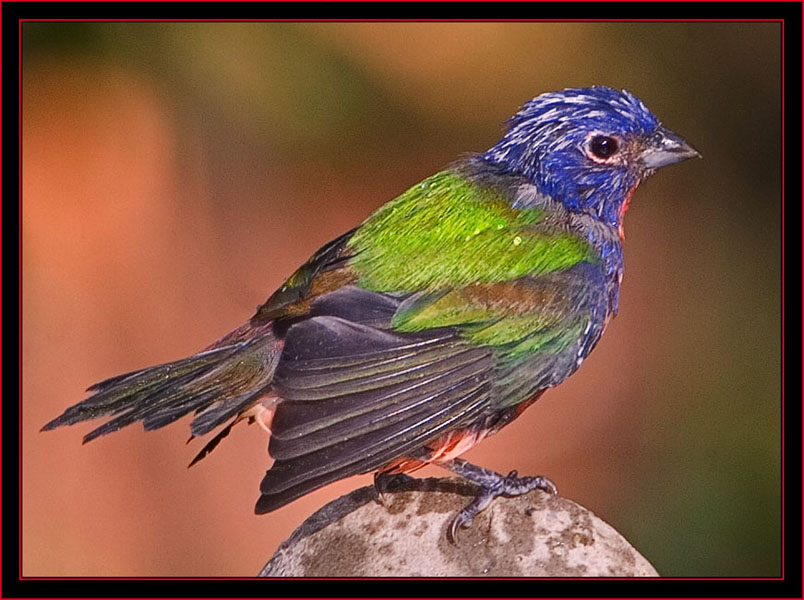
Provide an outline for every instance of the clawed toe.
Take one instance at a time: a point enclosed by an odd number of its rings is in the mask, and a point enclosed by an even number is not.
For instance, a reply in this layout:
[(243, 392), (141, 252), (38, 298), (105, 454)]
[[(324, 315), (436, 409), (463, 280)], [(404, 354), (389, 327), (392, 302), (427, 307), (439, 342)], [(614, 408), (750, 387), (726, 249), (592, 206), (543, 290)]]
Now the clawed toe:
[(469, 527), (474, 517), (486, 508), (496, 497), (501, 496), (513, 497), (525, 494), (537, 488), (551, 495), (557, 494), (557, 487), (549, 478), (542, 476), (533, 476), (519, 477), (517, 471), (513, 470), (505, 476), (495, 472), (471, 464), (461, 459), (456, 458), (441, 465), (466, 478), (480, 486), (480, 492), (471, 503), (454, 517), (448, 526), (447, 533), (448, 541), (453, 544), (457, 544), (457, 533), (459, 529)]
[(447, 537), (449, 542), (454, 545), (457, 545), (457, 534), (459, 529), (466, 528), (470, 526), (473, 519), (471, 515), (467, 514), (466, 510), (461, 510), (451, 521), (447, 530)]
[(517, 471), (512, 471), (502, 480), (502, 490), (501, 494), (508, 496), (516, 496), (524, 494), (536, 489), (539, 489), (549, 494), (553, 495), (557, 494), (557, 487), (549, 478), (542, 476), (534, 476), (518, 477)]

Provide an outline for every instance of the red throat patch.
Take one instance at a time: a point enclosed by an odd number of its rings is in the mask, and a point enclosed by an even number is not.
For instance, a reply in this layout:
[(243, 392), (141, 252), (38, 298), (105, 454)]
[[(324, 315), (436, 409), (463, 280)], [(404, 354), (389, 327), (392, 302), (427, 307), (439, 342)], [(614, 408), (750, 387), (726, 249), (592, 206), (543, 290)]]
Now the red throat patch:
[(625, 235), (623, 223), (624, 223), (624, 217), (629, 207), (631, 198), (639, 184), (635, 184), (629, 191), (624, 201), (621, 206), (618, 217), (619, 223), (618, 231), (621, 241), (624, 241)]

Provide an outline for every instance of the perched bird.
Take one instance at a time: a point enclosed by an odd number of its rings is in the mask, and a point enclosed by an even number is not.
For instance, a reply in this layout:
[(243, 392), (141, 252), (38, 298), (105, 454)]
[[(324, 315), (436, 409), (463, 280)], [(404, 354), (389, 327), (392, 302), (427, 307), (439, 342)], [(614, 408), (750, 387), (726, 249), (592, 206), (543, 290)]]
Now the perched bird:
[(275, 460), (262, 481), (255, 512), (265, 514), (331, 482), (359, 473), (405, 474), (433, 462), (478, 484), (479, 495), (453, 519), (447, 533), (450, 540), (498, 495), (518, 495), (535, 488), (556, 492), (549, 478), (497, 474), (457, 457), (513, 420), (546, 391), (574, 373), (599, 340), (618, 307), (618, 294), (623, 272), (623, 219), (630, 199), (639, 183), (658, 168), (701, 155), (678, 135), (666, 129), (636, 96), (602, 86), (544, 93), (526, 103), (509, 121), (507, 133), (487, 151), (463, 158), (411, 188), (377, 210), (360, 225), (323, 246), (273, 294), (247, 323), (190, 357), (111, 378), (88, 388), (92, 395), (43, 427), (47, 430), (111, 414), (113, 418), (84, 437), (86, 442), (140, 420), (147, 430), (159, 428), (192, 412), (191, 436), (199, 436), (225, 425), (192, 462), (204, 457), (239, 421), (258, 422), (270, 432), (269, 455)]

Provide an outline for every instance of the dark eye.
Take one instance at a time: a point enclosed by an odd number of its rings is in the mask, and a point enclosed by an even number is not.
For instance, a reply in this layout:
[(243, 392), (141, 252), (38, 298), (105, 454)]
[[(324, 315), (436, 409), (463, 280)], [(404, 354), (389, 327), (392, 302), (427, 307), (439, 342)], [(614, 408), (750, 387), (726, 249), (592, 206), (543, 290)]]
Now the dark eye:
[(607, 159), (614, 155), (619, 150), (619, 143), (617, 139), (613, 137), (601, 135), (597, 135), (590, 140), (589, 145), (589, 149), (594, 156), (600, 159)]

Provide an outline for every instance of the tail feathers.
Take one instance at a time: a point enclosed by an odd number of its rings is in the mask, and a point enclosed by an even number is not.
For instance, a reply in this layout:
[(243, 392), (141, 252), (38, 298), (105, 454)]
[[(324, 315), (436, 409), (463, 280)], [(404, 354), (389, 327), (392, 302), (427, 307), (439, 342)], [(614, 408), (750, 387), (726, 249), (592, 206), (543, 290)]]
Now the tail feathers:
[(194, 411), (199, 414), (191, 425), (193, 436), (206, 433), (255, 402), (270, 387), (280, 350), (273, 335), (267, 334), (258, 338), (208, 350), (181, 360), (144, 369), (105, 380), (90, 387), (91, 396), (82, 402), (67, 409), (63, 414), (44, 426), (42, 430), (50, 430), (63, 425), (70, 425), (108, 415), (117, 415), (84, 437), (84, 443), (141, 420), (146, 430), (160, 428)]
[(196, 355), (177, 361), (140, 370), (111, 378), (93, 385), (88, 390), (94, 394), (82, 402), (67, 409), (62, 415), (45, 425), (43, 430), (49, 430), (64, 425), (69, 425), (108, 414), (115, 414), (132, 407), (140, 399), (144, 400), (159, 394), (169, 394), (171, 389), (190, 382), (201, 373), (209, 369), (215, 364), (231, 355), (233, 348), (222, 348)]
[(232, 417), (243, 411), (244, 407), (249, 406), (261, 396), (265, 394), (265, 386), (256, 386), (254, 389), (235, 397), (225, 399), (201, 411), (193, 420), (191, 424), (191, 432), (193, 436), (200, 436), (206, 434)]
[[(235, 418), (231, 421), (210, 440), (205, 445), (189, 464), (188, 469), (204, 458), (216, 448), (224, 438), (228, 436), (234, 426), (241, 421), (246, 420), (249, 425), (257, 421), (269, 434), (277, 398), (273, 395), (265, 397), (257, 404), (251, 408), (239, 410)], [(193, 421), (193, 427), (205, 413), (212, 413), (212, 406)], [(221, 423), (234, 413), (217, 417), (216, 422)], [(191, 435), (187, 442), (188, 443), (194, 439), (195, 435)]]
[[(234, 425), (238, 423), (240, 419), (238, 418), (229, 423), (228, 425), (219, 432), (202, 448), (188, 465), (188, 469), (204, 458), (216, 448), (224, 438), (228, 436)], [(193, 440), (195, 436), (191, 436), (187, 443)]]

